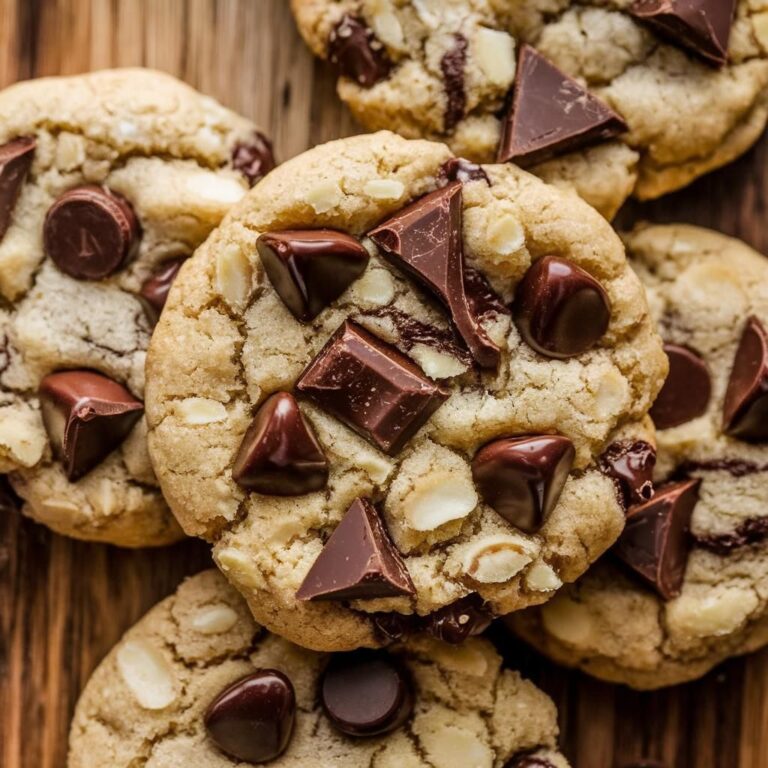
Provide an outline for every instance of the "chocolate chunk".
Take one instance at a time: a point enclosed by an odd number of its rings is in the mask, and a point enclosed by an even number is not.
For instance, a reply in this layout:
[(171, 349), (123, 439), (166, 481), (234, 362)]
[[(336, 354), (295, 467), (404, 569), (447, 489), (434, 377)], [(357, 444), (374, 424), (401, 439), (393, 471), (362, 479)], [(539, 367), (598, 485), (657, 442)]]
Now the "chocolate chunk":
[(343, 293), (366, 269), (370, 255), (355, 238), (344, 233), (328, 229), (312, 230), (294, 230), (262, 234), (258, 239), (257, 247), (261, 261), (272, 284), (281, 299), (298, 320), (307, 322), (313, 319)]
[(180, 269), (186, 258), (177, 258), (161, 264), (157, 269), (141, 286), (140, 295), (143, 300), (147, 314), (151, 322), (156, 323), (166, 303), (170, 289)]
[(697, 55), (709, 63), (719, 67), (727, 64), (729, 39), (736, 6), (736, 0), (637, 0), (629, 7), (629, 12), (638, 19), (648, 23), (658, 32), (672, 41)]
[(691, 516), (698, 499), (700, 480), (691, 479), (667, 485), (657, 490), (652, 499), (630, 509), (627, 515), (626, 526), (614, 549), (616, 555), (653, 587), (663, 599), (669, 600), (680, 594), (691, 545), (689, 532)]
[(320, 406), (390, 455), (396, 455), (448, 397), (450, 393), (427, 378), (417, 366), (395, 348), (372, 335), (352, 321), (345, 321), (303, 373), (297, 383), (297, 389), (312, 399)]
[(44, 223), (44, 247), (47, 254), (63, 272), (76, 279), (99, 280), (111, 275), (132, 260), (138, 251), (140, 236), (139, 223), (130, 204), (120, 195), (98, 186), (84, 186), (70, 190), (59, 197), (49, 210)]
[(367, 500), (358, 498), (354, 501), (318, 556), (296, 594), (298, 600), (346, 600), (413, 595), (415, 590), (407, 569), (399, 553), (392, 543), (376, 510)]
[(258, 131), (254, 131), (249, 140), (238, 143), (234, 148), (232, 155), (232, 164), (235, 169), (244, 175), (252, 186), (276, 166), (272, 144), (266, 136)]
[(651, 445), (644, 441), (619, 441), (610, 445), (600, 458), (599, 462), (601, 470), (615, 481), (619, 489), (622, 502), (624, 507), (650, 500), (653, 496), (654, 491), (653, 482), (653, 472), (656, 462), (656, 451)]
[(265, 494), (284, 496), (302, 495), (325, 488), (328, 476), (328, 462), (312, 428), (302, 414), (294, 397), (290, 393), (282, 392), (273, 395), (262, 404), (245, 435), (234, 462), (232, 477), (243, 488)]
[(370, 232), (369, 236), (389, 260), (410, 274), (436, 295), (446, 306), (457, 329), (476, 361), (483, 367), (494, 368), (499, 364), (500, 350), (489, 338), (471, 309), (465, 290), (464, 279), (464, 261), (462, 235), (462, 183), (454, 182), (423, 197), (402, 210)]
[(85, 475), (122, 443), (143, 414), (143, 405), (124, 386), (101, 374), (86, 370), (75, 370), (50, 374), (42, 380), (39, 389), (42, 416), (55, 456), (63, 463), (68, 479), (73, 482)]
[(568, 438), (556, 435), (541, 435), (506, 438), (493, 441), (479, 450), (472, 461), (472, 472), (475, 483), (484, 501), (512, 525), (528, 533), (533, 533), (539, 530), (558, 501), (573, 464), (575, 453), (573, 445)]
[(504, 768), (555, 768), (554, 764), (542, 757), (531, 754), (524, 754), (513, 757), (511, 761), (506, 764)]
[(628, 130), (625, 121), (604, 102), (590, 93), (575, 80), (561, 71), (532, 47), (524, 45), (520, 52), (512, 105), (504, 119), (498, 158), (499, 163), (513, 161), (524, 168), (558, 155), (612, 138)]
[(418, 631), (420, 622), (417, 616), (413, 615), (407, 615), (392, 612), (384, 613), (368, 614), (373, 622), (375, 632), (385, 643), (389, 643), (401, 640)]
[(601, 284), (585, 271), (568, 261), (552, 256), (539, 258), (529, 269), (515, 291), (514, 316), (519, 332), (528, 345), (544, 356), (554, 358), (569, 358), (587, 351), (605, 334), (609, 325), (611, 312), (609, 300)]
[(204, 720), (209, 737), (219, 749), (235, 760), (257, 764), (267, 762), (280, 756), (288, 747), (294, 727), (296, 708), (295, 692), (291, 681), (281, 672), (271, 669), (261, 669), (229, 686), (212, 702), (205, 713)]
[(487, 629), (494, 617), (492, 612), (479, 595), (473, 593), (432, 613), (426, 619), (426, 631), (441, 641), (451, 644), (460, 644), (469, 637), (479, 635)]
[(463, 158), (456, 158), (454, 157), (444, 163), (440, 170), (438, 181), (439, 186), (444, 186), (453, 181), (458, 181), (464, 184), (474, 181), (484, 181), (490, 187), (492, 185), (486, 172), (482, 166), (471, 162)]
[(762, 442), (768, 440), (768, 335), (761, 321), (753, 316), (748, 319), (738, 347), (724, 401), (723, 410), (723, 431), (730, 436), (749, 442)]
[(0, 146), (0, 240), (4, 237), (10, 225), (13, 212), (33, 161), (36, 148), (36, 142), (34, 138), (22, 137)]
[(467, 39), (461, 33), (455, 33), (453, 46), (445, 53), (441, 59), (440, 65), (443, 78), (446, 96), (446, 106), (444, 116), (444, 131), (452, 131), (464, 116), (467, 102), (465, 88), (465, 71), (468, 43)]
[(328, 42), (328, 60), (333, 64), (340, 75), (351, 79), (361, 86), (367, 88), (371, 87), (389, 75), (392, 65), (383, 46), (361, 18), (348, 15), (344, 15), (339, 23), (331, 32)]
[(372, 737), (392, 732), (405, 723), (412, 714), (414, 699), (410, 677), (400, 664), (386, 652), (363, 649), (349, 653), (334, 654), (325, 670), (321, 681), (320, 696), (323, 709), (334, 726), (345, 735), (358, 737)]
[(739, 524), (734, 532), (715, 534), (694, 534), (695, 543), (722, 556), (727, 556), (735, 550), (762, 542), (768, 537), (768, 517), (755, 517), (746, 520)]
[(664, 348), (669, 360), (669, 374), (651, 409), (650, 414), (657, 428), (662, 430), (678, 426), (699, 417), (706, 412), (711, 395), (711, 382), (706, 363), (698, 354), (688, 348), (673, 344), (665, 344)]
[(475, 269), (465, 266), (464, 275), (465, 290), (471, 313), (479, 318), (496, 315), (509, 315), (510, 311), (482, 273)]

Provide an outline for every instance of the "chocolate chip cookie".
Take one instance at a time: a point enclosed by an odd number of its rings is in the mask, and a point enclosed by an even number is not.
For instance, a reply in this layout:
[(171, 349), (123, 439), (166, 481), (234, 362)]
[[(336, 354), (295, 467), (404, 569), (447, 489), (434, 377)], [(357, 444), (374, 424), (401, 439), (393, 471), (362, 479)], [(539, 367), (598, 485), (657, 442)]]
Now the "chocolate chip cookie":
[(536, 647), (561, 662), (580, 667), (594, 675), (641, 688), (654, 688), (696, 678), (727, 657), (750, 651), (768, 642), (768, 482), (768, 261), (744, 244), (708, 230), (675, 225), (643, 227), (627, 237), (628, 250), (648, 292), (670, 362), (670, 374), (651, 412), (657, 426), (658, 454), (655, 497), (629, 509), (626, 528), (612, 554), (542, 608), (511, 617), (511, 624)]
[(339, 75), (338, 92), (359, 121), (369, 129), (392, 128), (407, 137), (445, 140), (457, 154), (478, 162), (513, 161), (550, 182), (573, 189), (610, 218), (630, 194), (644, 200), (661, 196), (738, 157), (755, 142), (768, 118), (768, 16), (762, 6), (749, 0), (487, 0), (291, 0), (300, 31), (315, 54), (329, 61)]
[(0, 470), (8, 473), (30, 516), (63, 534), (127, 546), (160, 545), (182, 535), (160, 494), (148, 456), (143, 412), (144, 362), (150, 334), (179, 265), (203, 241), (228, 210), (274, 164), (269, 143), (251, 123), (165, 74), (139, 69), (108, 71), (78, 77), (42, 79), (18, 84), (0, 93)]
[[(628, 455), (642, 454), (643, 422), (666, 373), (666, 361), (639, 281), (628, 266), (621, 241), (593, 208), (512, 165), (477, 166), (454, 157), (445, 146), (381, 133), (331, 143), (308, 151), (262, 181), (183, 268), (152, 340), (148, 362), (147, 407), (150, 451), (165, 495), (186, 533), (211, 540), (218, 565), (249, 602), (257, 622), (301, 645), (323, 651), (373, 647), (422, 629), (455, 642), (482, 630), (493, 616), (547, 600), (562, 582), (573, 580), (616, 539), (624, 523), (624, 493), (645, 493), (626, 480), (618, 491), (613, 476)], [(616, 460), (602, 457), (612, 444)]]
[(473, 639), (459, 649), (427, 637), (382, 650), (326, 655), (304, 650), (259, 628), (239, 594), (215, 571), (207, 571), (188, 580), (133, 627), (97, 669), (80, 698), (70, 734), (69, 768), (128, 768), (136, 765), (216, 767), (257, 764), (294, 768), (471, 768), (567, 768), (568, 763), (557, 750), (556, 708), (544, 693), (512, 671), (501, 668), (501, 660), (487, 640)]

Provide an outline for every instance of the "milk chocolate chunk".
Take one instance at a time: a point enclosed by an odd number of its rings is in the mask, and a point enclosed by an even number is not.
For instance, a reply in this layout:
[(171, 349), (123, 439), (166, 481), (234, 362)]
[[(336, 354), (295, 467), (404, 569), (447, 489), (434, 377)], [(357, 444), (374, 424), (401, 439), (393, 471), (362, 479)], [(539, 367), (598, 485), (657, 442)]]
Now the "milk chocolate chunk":
[(464, 279), (464, 260), (462, 234), (462, 183), (457, 181), (423, 197), (402, 210), (370, 232), (369, 236), (394, 265), (403, 269), (433, 293), (446, 306), (457, 329), (475, 359), (482, 367), (495, 368), (499, 364), (500, 350), (489, 338), (475, 315), (466, 294)]
[(4, 237), (10, 225), (13, 212), (19, 197), (22, 188), (32, 164), (36, 147), (35, 139), (28, 137), (21, 137), (0, 146), (0, 240)]
[(615, 481), (621, 494), (621, 500), (625, 507), (650, 500), (653, 496), (654, 491), (653, 482), (653, 472), (656, 462), (656, 451), (651, 445), (644, 441), (620, 441), (611, 444), (601, 457), (599, 462), (601, 470)]
[(673, 344), (665, 344), (664, 349), (669, 360), (669, 374), (649, 413), (658, 429), (666, 429), (678, 426), (699, 417), (706, 412), (711, 396), (711, 382), (709, 373), (705, 362), (697, 353), (685, 347)]
[(348, 15), (344, 15), (339, 23), (331, 32), (328, 42), (328, 58), (341, 76), (348, 77), (367, 89), (389, 75), (392, 65), (382, 44), (361, 18)]
[(690, 479), (667, 485), (657, 490), (652, 499), (630, 509), (627, 515), (625, 528), (614, 549), (616, 555), (651, 586), (665, 601), (680, 595), (691, 545), (690, 528), (691, 517), (698, 498), (700, 479)]
[(142, 285), (140, 292), (147, 314), (152, 322), (156, 323), (166, 303), (170, 289), (180, 269), (186, 258), (177, 258), (161, 264), (157, 269)]
[(312, 230), (293, 230), (263, 234), (258, 238), (257, 247), (260, 258), (271, 283), (282, 300), (296, 318), (305, 322), (313, 319), (343, 293), (366, 269), (370, 255), (355, 238), (342, 232), (328, 229)]
[(479, 635), (487, 629), (494, 617), (490, 608), (479, 595), (473, 593), (432, 613), (426, 617), (426, 631), (441, 641), (456, 645), (461, 643), (469, 637)]
[(395, 348), (372, 335), (352, 321), (345, 321), (303, 373), (297, 383), (297, 389), (389, 455), (396, 455), (448, 397), (450, 392), (432, 381), (408, 358)]
[(625, 121), (604, 102), (593, 95), (575, 80), (564, 73), (532, 47), (524, 45), (520, 52), (512, 104), (504, 120), (498, 158), (499, 163), (512, 161), (523, 168), (571, 151), (612, 138), (628, 130)]
[(232, 477), (243, 488), (265, 494), (284, 496), (302, 495), (325, 488), (328, 476), (328, 462), (311, 426), (302, 414), (294, 397), (290, 393), (282, 392), (271, 396), (261, 405), (245, 435), (234, 462)]
[(452, 131), (464, 116), (466, 108), (465, 76), (468, 42), (465, 36), (456, 32), (451, 48), (443, 56), (440, 63), (446, 95), (446, 105), (444, 119), (444, 130)]
[(484, 501), (510, 523), (525, 532), (532, 533), (539, 530), (558, 501), (573, 464), (575, 453), (573, 445), (568, 438), (556, 435), (540, 435), (507, 438), (496, 440), (481, 448), (473, 459), (472, 470), (474, 481)]
[(272, 170), (276, 165), (272, 144), (266, 136), (258, 131), (254, 131), (249, 139), (238, 143), (234, 148), (232, 155), (232, 164), (234, 168), (245, 176), (251, 186)]
[(47, 254), (63, 272), (76, 279), (97, 280), (107, 277), (126, 265), (137, 254), (140, 237), (140, 226), (131, 205), (121, 196), (102, 187), (90, 185), (72, 189), (61, 195), (48, 211), (44, 224), (44, 247)]
[(761, 442), (768, 441), (768, 335), (761, 321), (752, 315), (748, 320), (740, 341), (732, 368), (723, 406), (723, 429), (726, 434), (747, 442)]
[(344, 734), (355, 737), (373, 737), (391, 732), (403, 725), (413, 712), (414, 698), (410, 677), (397, 660), (385, 652), (363, 649), (354, 652), (334, 654), (324, 672), (320, 688), (320, 698), (324, 710), (333, 725)]
[(54, 454), (63, 464), (69, 481), (76, 481), (96, 466), (123, 442), (143, 413), (143, 405), (124, 386), (101, 374), (86, 370), (74, 370), (50, 374), (42, 380), (39, 389), (42, 416)]
[(296, 708), (295, 691), (290, 679), (278, 670), (262, 669), (237, 681), (224, 690), (209, 706), (204, 717), (205, 726), (209, 737), (219, 749), (235, 760), (256, 764), (268, 762), (280, 756), (288, 748), (294, 727)]
[(648, 23), (661, 34), (677, 44), (687, 49), (711, 64), (719, 67), (727, 64), (729, 39), (736, 6), (736, 0), (637, 0), (629, 7), (629, 12), (638, 19)]
[(296, 595), (299, 600), (348, 600), (413, 595), (415, 590), (407, 569), (399, 553), (390, 539), (377, 511), (367, 500), (358, 498), (354, 501), (313, 564)]
[(544, 356), (554, 358), (569, 358), (587, 351), (598, 342), (608, 329), (611, 311), (608, 297), (599, 282), (582, 269), (566, 260), (551, 255), (537, 260), (528, 270), (516, 291), (514, 305), (514, 319), (520, 333), (527, 344)]

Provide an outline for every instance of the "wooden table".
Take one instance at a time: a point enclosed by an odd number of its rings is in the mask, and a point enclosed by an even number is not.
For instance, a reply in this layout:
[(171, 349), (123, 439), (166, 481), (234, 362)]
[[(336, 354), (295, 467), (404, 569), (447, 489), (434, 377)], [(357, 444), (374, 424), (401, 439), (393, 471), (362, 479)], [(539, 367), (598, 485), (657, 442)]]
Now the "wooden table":
[[(274, 138), (279, 157), (285, 160), (315, 143), (356, 132), (354, 123), (335, 98), (333, 77), (307, 53), (294, 29), (285, 0), (0, 0), (0, 85), (35, 76), (75, 73), (112, 66), (143, 65), (168, 70), (260, 123)], [(196, 572), (210, 563), (205, 545), (193, 541), (163, 550), (132, 552), (66, 540), (17, 515), (0, 516), (0, 764), (5, 768), (64, 768), (68, 724), (79, 691), (102, 656), (144, 611), (174, 589), (184, 575)], [(554, 697), (560, 708), (563, 748), (577, 768), (613, 768), (642, 757), (663, 759), (669, 768), (767, 768), (768, 756), (768, 652), (727, 663), (701, 681), (662, 693), (641, 694), (603, 684), (546, 663), (521, 646), (515, 653), (521, 666)], [(732, 166), (657, 204), (630, 207), (621, 214), (623, 224), (643, 217), (655, 221), (683, 221), (717, 227), (768, 252), (768, 229), (765, 222), (768, 175), (763, 172), (768, 143), (764, 143)]]

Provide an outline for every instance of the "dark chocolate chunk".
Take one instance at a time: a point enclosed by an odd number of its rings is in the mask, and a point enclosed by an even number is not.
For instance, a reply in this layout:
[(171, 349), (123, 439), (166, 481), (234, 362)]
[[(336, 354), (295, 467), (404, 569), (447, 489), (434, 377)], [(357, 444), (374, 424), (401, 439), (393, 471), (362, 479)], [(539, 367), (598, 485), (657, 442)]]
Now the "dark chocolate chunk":
[(599, 462), (601, 470), (615, 481), (619, 489), (624, 508), (650, 500), (653, 496), (654, 491), (653, 480), (653, 472), (656, 462), (656, 451), (651, 445), (644, 441), (620, 441), (611, 444), (600, 458)]
[(74, 370), (50, 374), (42, 380), (39, 389), (42, 416), (55, 456), (62, 462), (69, 481), (76, 481), (96, 466), (123, 442), (143, 413), (143, 405), (124, 386), (101, 374), (86, 370)]
[(471, 313), (481, 319), (487, 316), (498, 315), (509, 315), (510, 311), (482, 273), (475, 269), (465, 266), (464, 275), (465, 290)]
[(392, 612), (388, 613), (383, 613), (369, 614), (373, 623), (375, 631), (385, 644), (401, 640), (418, 631), (420, 623), (419, 618), (414, 615), (407, 615)]
[(553, 358), (569, 358), (587, 351), (604, 335), (609, 326), (611, 311), (608, 297), (599, 282), (582, 269), (566, 260), (551, 256), (538, 259), (529, 269), (515, 291), (514, 316), (517, 327), (526, 343), (542, 355)]
[(297, 389), (312, 399), (320, 406), (390, 455), (396, 455), (448, 397), (450, 393), (426, 377), (416, 365), (395, 348), (372, 335), (352, 321), (345, 321), (303, 373), (297, 383)]
[(219, 749), (235, 760), (258, 764), (273, 760), (282, 754), (288, 747), (294, 727), (296, 708), (294, 687), (288, 677), (277, 670), (261, 669), (229, 686), (212, 702), (205, 713), (204, 722), (209, 736)]
[(691, 545), (690, 528), (691, 515), (698, 500), (700, 480), (691, 479), (664, 486), (656, 491), (652, 499), (630, 509), (627, 514), (626, 526), (614, 549), (615, 554), (654, 588), (665, 601), (680, 595)]
[(244, 175), (252, 187), (276, 166), (272, 144), (266, 136), (258, 131), (254, 131), (249, 140), (238, 143), (234, 148), (232, 155), (232, 164), (235, 169)]
[(348, 15), (344, 15), (339, 23), (331, 32), (328, 42), (328, 58), (340, 75), (351, 79), (361, 86), (368, 88), (387, 77), (391, 71), (392, 65), (384, 47), (371, 30), (361, 18)]
[(345, 735), (357, 737), (373, 737), (394, 731), (406, 722), (413, 712), (414, 700), (411, 680), (405, 669), (386, 652), (363, 649), (349, 653), (337, 653), (332, 656), (323, 674), (320, 689), (320, 698), (324, 710), (333, 725)]
[(141, 233), (139, 224), (131, 205), (121, 196), (99, 186), (82, 186), (65, 192), (49, 209), (44, 224), (44, 246), (47, 254), (63, 272), (76, 279), (99, 280), (111, 275), (131, 261), (137, 252)]
[(290, 393), (282, 392), (271, 396), (261, 405), (245, 435), (234, 462), (232, 477), (243, 488), (265, 494), (284, 496), (302, 495), (325, 488), (328, 476), (328, 462), (312, 428), (301, 412), (295, 398)]
[(768, 440), (768, 335), (761, 321), (752, 315), (748, 320), (740, 341), (732, 368), (723, 406), (723, 431), (730, 436), (749, 442), (762, 442)]
[(573, 464), (575, 453), (573, 445), (568, 438), (556, 435), (536, 435), (497, 439), (477, 451), (472, 463), (473, 478), (484, 501), (515, 527), (532, 534), (539, 530), (558, 501)]
[(629, 7), (629, 12), (638, 19), (648, 23), (658, 32), (672, 41), (692, 52), (711, 64), (719, 67), (727, 64), (729, 39), (736, 6), (736, 0), (637, 0)]
[(440, 64), (446, 95), (446, 106), (444, 116), (444, 131), (452, 131), (464, 116), (467, 102), (465, 88), (465, 71), (468, 43), (467, 39), (461, 33), (455, 33), (453, 46), (442, 56)]
[(454, 182), (421, 198), (375, 228), (368, 234), (389, 260), (410, 274), (436, 295), (446, 306), (457, 329), (476, 361), (483, 367), (494, 368), (499, 364), (500, 350), (489, 338), (472, 311), (465, 291), (462, 231), (462, 183)]
[(604, 102), (593, 95), (574, 79), (565, 74), (532, 47), (523, 45), (520, 52), (511, 107), (504, 119), (498, 158), (499, 162), (512, 161), (521, 166), (526, 167), (579, 148), (610, 139), (626, 131), (627, 123)]
[(440, 170), (438, 181), (439, 186), (444, 186), (453, 181), (458, 181), (464, 184), (474, 181), (484, 181), (490, 187), (492, 185), (486, 172), (482, 166), (471, 162), (463, 158), (456, 158), (454, 157), (444, 163)]
[(258, 238), (257, 247), (261, 261), (272, 284), (281, 299), (298, 320), (307, 322), (313, 319), (343, 293), (366, 269), (369, 259), (369, 253), (355, 238), (342, 232), (328, 229), (312, 230), (295, 230), (267, 233)]
[(10, 225), (13, 212), (33, 161), (36, 148), (36, 142), (34, 138), (22, 137), (0, 146), (0, 240), (4, 237)]
[(487, 629), (494, 617), (493, 613), (478, 594), (473, 593), (426, 616), (426, 631), (441, 641), (451, 644), (460, 644), (469, 637), (479, 635)]
[(699, 417), (706, 412), (711, 395), (711, 381), (706, 364), (700, 356), (688, 348), (673, 344), (665, 344), (664, 348), (669, 360), (669, 374), (649, 413), (658, 429), (666, 429), (678, 426)]
[(180, 269), (186, 258), (177, 258), (161, 264), (157, 269), (141, 286), (140, 295), (143, 300), (148, 317), (154, 324), (158, 320), (167, 300), (170, 289)]
[(727, 556), (735, 550), (762, 542), (768, 537), (768, 517), (755, 517), (746, 520), (739, 524), (733, 532), (716, 534), (694, 534), (695, 543), (722, 556)]
[(413, 595), (415, 590), (407, 569), (399, 553), (393, 544), (376, 510), (367, 500), (358, 498), (354, 501), (311, 567), (296, 595), (299, 600), (346, 600)]

